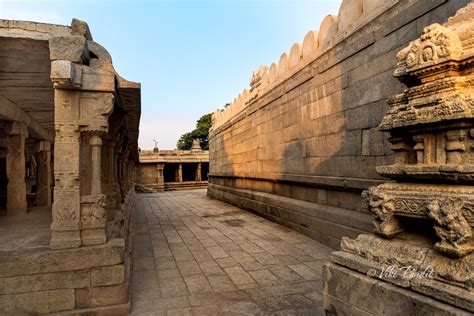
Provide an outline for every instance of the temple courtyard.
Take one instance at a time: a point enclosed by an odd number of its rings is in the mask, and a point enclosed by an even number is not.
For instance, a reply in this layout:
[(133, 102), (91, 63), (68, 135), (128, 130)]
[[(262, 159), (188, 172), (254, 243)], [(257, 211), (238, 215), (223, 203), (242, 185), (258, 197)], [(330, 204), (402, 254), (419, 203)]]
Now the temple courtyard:
[(135, 213), (133, 217), (133, 250), (134, 262), (132, 280), (132, 315), (188, 315), (257, 314), (299, 314), (324, 315), (322, 304), (322, 265), (328, 260), (331, 249), (301, 234), (269, 221), (250, 212), (207, 197), (205, 190), (137, 194)]

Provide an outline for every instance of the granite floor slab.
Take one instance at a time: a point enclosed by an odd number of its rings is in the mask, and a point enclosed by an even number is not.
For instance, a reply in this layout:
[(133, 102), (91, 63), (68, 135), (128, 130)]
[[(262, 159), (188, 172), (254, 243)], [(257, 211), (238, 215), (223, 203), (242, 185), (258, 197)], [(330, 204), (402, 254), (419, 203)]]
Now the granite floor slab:
[(324, 315), (321, 299), (322, 282), (321, 265), (328, 260), (331, 249), (299, 233), (267, 220), (252, 213), (207, 197), (205, 190), (193, 190), (156, 193), (138, 194), (133, 222), (133, 247), (134, 265), (132, 283), (132, 315), (271, 315), (275, 314), (308, 315)]

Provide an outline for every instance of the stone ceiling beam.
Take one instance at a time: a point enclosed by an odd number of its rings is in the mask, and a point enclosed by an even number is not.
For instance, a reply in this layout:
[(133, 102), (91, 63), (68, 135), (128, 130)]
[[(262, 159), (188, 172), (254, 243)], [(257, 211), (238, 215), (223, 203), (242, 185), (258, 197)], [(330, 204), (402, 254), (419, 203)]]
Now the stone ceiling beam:
[(16, 104), (4, 97), (0, 95), (0, 118), (7, 120), (21, 122), (27, 125), (32, 132), (31, 135), (37, 138), (53, 142), (54, 140), (54, 134), (43, 127), (33, 118)]

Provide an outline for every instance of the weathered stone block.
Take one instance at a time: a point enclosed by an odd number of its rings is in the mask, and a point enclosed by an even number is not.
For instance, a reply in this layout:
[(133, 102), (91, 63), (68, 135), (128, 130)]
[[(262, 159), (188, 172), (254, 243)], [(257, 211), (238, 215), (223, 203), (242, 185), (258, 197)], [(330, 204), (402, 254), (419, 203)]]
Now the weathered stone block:
[(90, 270), (79, 270), (77, 271), (72, 271), (48, 273), (40, 274), (19, 276), (0, 278), (0, 295), (5, 294), (11, 294), (33, 292), (58, 289), (68, 289), (88, 287), (90, 286)]
[(87, 39), (83, 36), (67, 36), (63, 37), (54, 37), (49, 40), (50, 60), (67, 60), (76, 63), (87, 63), (89, 59), (89, 49), (87, 43)]
[(93, 267), (98, 267), (106, 265), (115, 265), (123, 262), (124, 239), (113, 239), (106, 244), (97, 246), (83, 247), (74, 249), (56, 250), (43, 249), (39, 251), (36, 249), (32, 250), (18, 251), (14, 254), (10, 252), (4, 252), (0, 253), (0, 277), (44, 273), (59, 271), (67, 271), (85, 269)]
[(124, 304), (128, 303), (128, 283), (124, 283), (117, 285), (96, 287), (80, 289), (76, 289), (75, 294), (75, 298), (76, 308), (84, 309), (89, 308), (102, 306), (117, 305)]
[(123, 304), (128, 302), (128, 283), (122, 283), (124, 284), (116, 285), (99, 287), (95, 287), (91, 288), (90, 306), (99, 306), (114, 305)]
[(102, 286), (106, 286), (120, 284), (125, 282), (125, 267), (122, 265), (116, 265), (114, 266), (109, 266), (91, 269), (91, 282), (93, 287)]
[(62, 289), (60, 290), (42, 291), (29, 293), (15, 294), (0, 295), (0, 314), (35, 314), (39, 313), (44, 314), (70, 310), (75, 308), (74, 289)]
[(432, 299), (393, 285), (385, 283), (348, 269), (329, 263), (323, 267), (323, 274), (327, 288), (325, 290), (323, 294), (323, 303), (326, 310), (337, 315), (342, 314), (379, 315), (383, 314), (394, 315), (470, 315), (467, 311), (462, 310), (447, 304), (441, 303)]

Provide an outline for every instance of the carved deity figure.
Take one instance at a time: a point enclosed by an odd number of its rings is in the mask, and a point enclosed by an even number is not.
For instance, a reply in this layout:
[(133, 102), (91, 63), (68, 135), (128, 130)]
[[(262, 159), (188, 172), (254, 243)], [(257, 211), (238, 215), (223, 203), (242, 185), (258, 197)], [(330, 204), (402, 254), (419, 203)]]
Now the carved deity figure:
[(464, 205), (463, 201), (450, 198), (448, 198), (441, 201), (435, 200), (428, 205), (429, 215), (435, 222), (435, 229), (437, 236), (442, 240), (435, 245), (438, 250), (456, 257), (464, 256), (472, 251), (472, 230), (462, 213), (462, 210)]
[(402, 229), (398, 220), (394, 215), (395, 209), (395, 204), (393, 199), (385, 193), (376, 187), (369, 188), (369, 210), (371, 211), (375, 218), (374, 224), (375, 228), (375, 233), (380, 235), (384, 237), (392, 238), (402, 231)]

